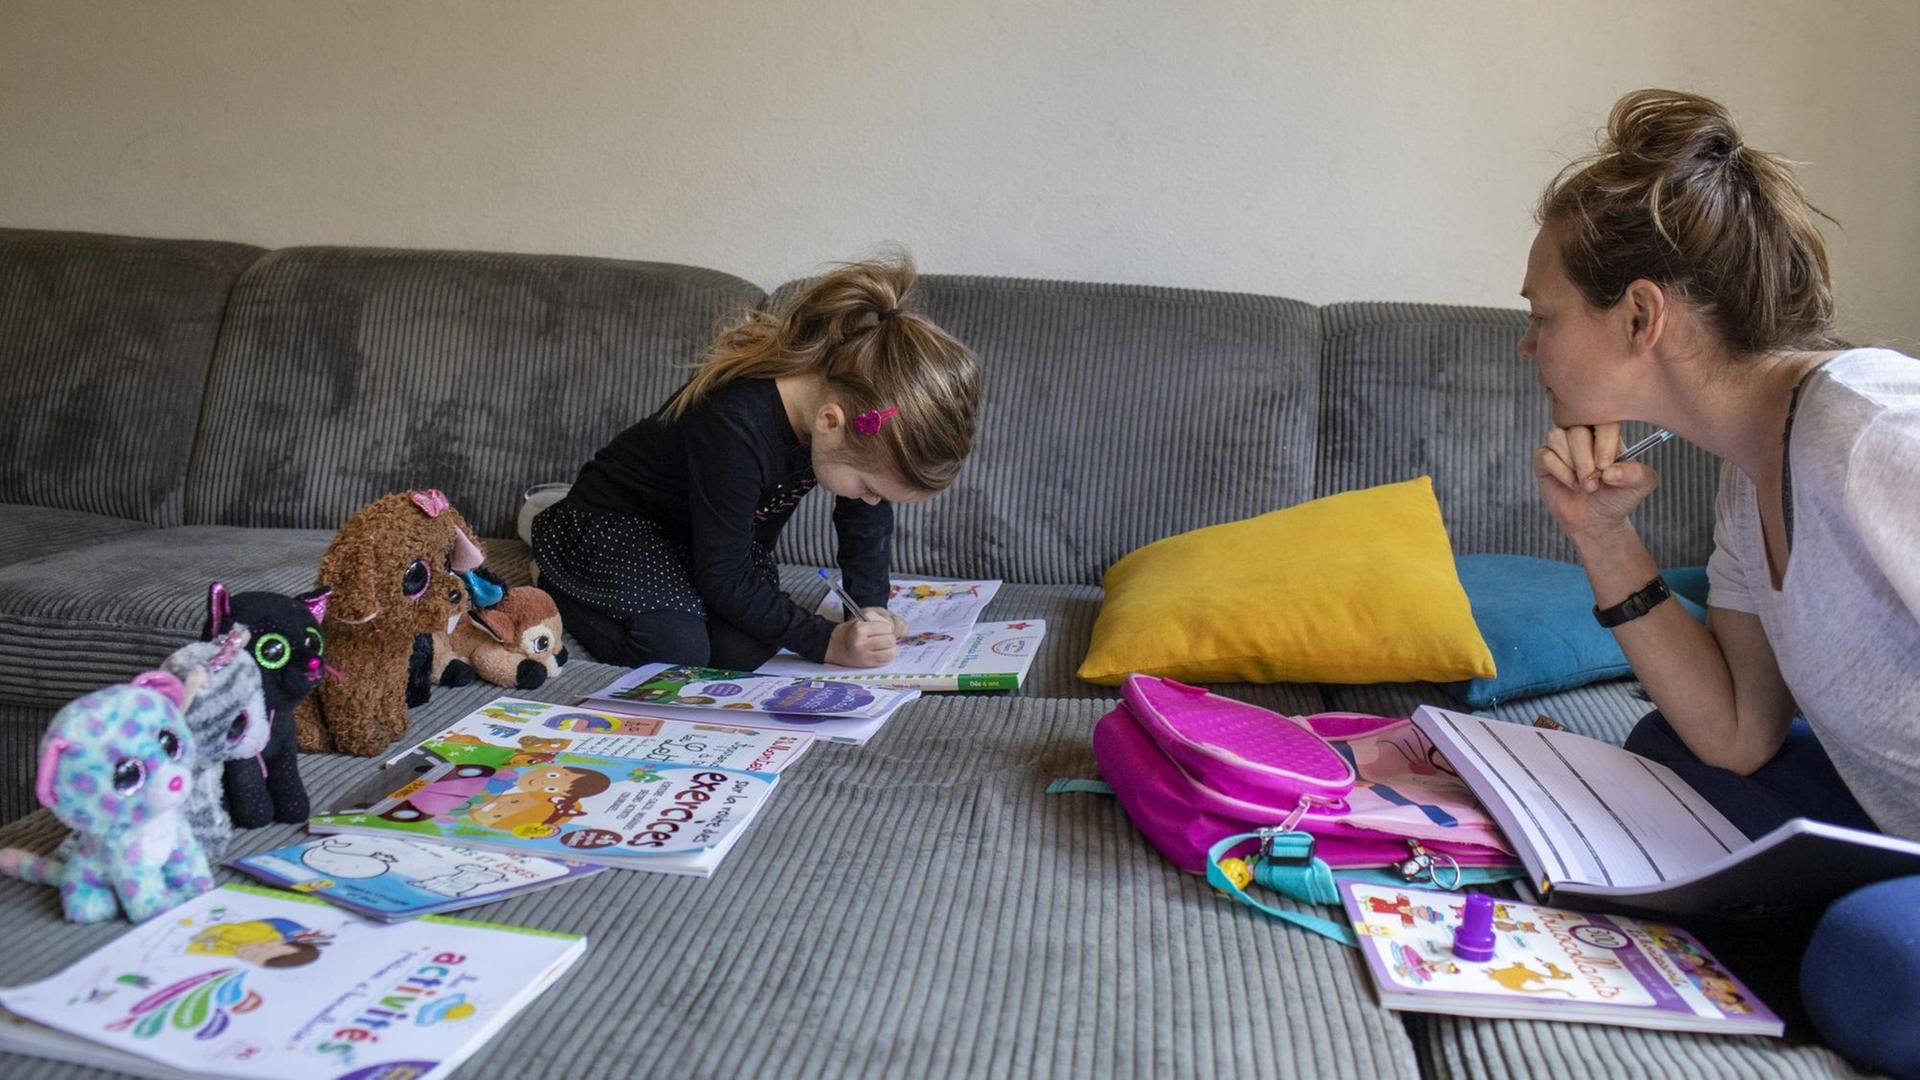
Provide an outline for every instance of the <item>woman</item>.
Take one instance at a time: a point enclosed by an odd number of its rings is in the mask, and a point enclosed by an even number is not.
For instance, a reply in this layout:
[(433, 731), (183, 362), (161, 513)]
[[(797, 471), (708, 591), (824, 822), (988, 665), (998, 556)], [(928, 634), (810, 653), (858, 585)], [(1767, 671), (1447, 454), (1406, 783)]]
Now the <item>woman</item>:
[[(1627, 748), (1669, 764), (1753, 837), (1799, 815), (1920, 840), (1920, 362), (1888, 349), (1845, 349), (1833, 336), (1831, 279), (1813, 208), (1784, 160), (1746, 145), (1724, 108), (1697, 95), (1645, 89), (1617, 103), (1599, 152), (1562, 172), (1544, 193), (1522, 293), (1532, 306), (1520, 353), (1536, 362), (1555, 426), (1533, 456), (1539, 492), (1587, 567), (1601, 623), (1610, 627), (1657, 708), (1629, 736)], [(1920, 941), (1910, 928), (1920, 895), (1920, 877), (1880, 883), (1839, 900), (1821, 917), (1799, 963), (1807, 1015), (1832, 1045), (1853, 1058), (1899, 1074), (1920, 1074)], [(1671, 602), (1630, 516), (1659, 483), (1650, 464), (1620, 461), (1619, 419), (1640, 419), (1670, 430), (1722, 458), (1706, 626)], [(1873, 993), (1860, 992), (1864, 970), (1873, 971)]]

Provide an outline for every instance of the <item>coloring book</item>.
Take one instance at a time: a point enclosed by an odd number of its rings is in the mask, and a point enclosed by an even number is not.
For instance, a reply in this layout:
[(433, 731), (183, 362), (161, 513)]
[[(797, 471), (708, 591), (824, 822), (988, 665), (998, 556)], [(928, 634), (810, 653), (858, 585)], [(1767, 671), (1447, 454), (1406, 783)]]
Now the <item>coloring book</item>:
[(800, 759), (812, 745), (813, 737), (806, 732), (694, 720), (643, 716), (503, 697), (484, 705), (443, 730), (386, 760), (382, 767), (394, 765), (432, 740), (445, 759), (501, 767), (545, 763), (562, 751), (602, 756), (642, 758), (665, 763), (709, 765), (778, 774)]
[(1464, 894), (1341, 882), (1342, 897), (1383, 1005), (1392, 1009), (1470, 1016), (1528, 1018), (1729, 1034), (1782, 1035), (1783, 1023), (1695, 939), (1675, 927), (1623, 917), (1581, 913), (1506, 900), (1494, 906), (1495, 951), (1491, 961), (1458, 960), (1452, 951), (1454, 929), (1464, 918)]
[(367, 917), (389, 921), (470, 908), (577, 879), (606, 868), (577, 861), (512, 855), (474, 848), (396, 837), (345, 834), (311, 838), (291, 845), (229, 860), (229, 864), (270, 884), (320, 898)]
[(828, 679), (869, 686), (933, 692), (964, 690), (1012, 690), (1020, 688), (1046, 634), (1045, 621), (1031, 619), (1004, 623), (987, 623), (959, 632), (917, 631), (899, 640), (899, 652), (895, 662), (876, 669), (852, 669), (812, 663), (783, 650), (757, 669), (761, 674)]
[(247, 885), (228, 884), (134, 928), (45, 981), (0, 990), (0, 1049), (150, 1076), (211, 1076), (303, 1080), (364, 1080), (404, 1076), (427, 1080), (447, 1075), (565, 972), (585, 951), (581, 936), (437, 917), (390, 924), (369, 921), (314, 899)]
[[(887, 609), (902, 620), (915, 633), (939, 631), (954, 634), (966, 633), (977, 624), (985, 608), (1003, 584), (998, 580), (957, 580), (891, 579)], [(844, 618), (844, 607), (831, 590), (819, 606), (818, 613), (832, 621), (839, 622)]]
[(429, 740), (419, 753), (380, 773), (308, 821), (310, 832), (399, 836), (527, 855), (698, 876), (710, 876), (771, 796), (780, 774), (710, 765), (557, 751), (525, 764), (501, 766), (460, 759), (487, 748), (466, 743)]

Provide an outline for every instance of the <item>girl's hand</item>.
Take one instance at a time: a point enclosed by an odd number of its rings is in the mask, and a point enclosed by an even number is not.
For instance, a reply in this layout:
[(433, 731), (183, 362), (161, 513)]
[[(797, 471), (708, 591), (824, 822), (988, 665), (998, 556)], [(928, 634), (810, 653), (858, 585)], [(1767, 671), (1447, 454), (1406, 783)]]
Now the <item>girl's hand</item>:
[(896, 614), (885, 608), (865, 608), (862, 613), (864, 617), (871, 619), (883, 619), (889, 623), (896, 638), (903, 638), (909, 636), (910, 631), (907, 623)]
[(1618, 424), (1553, 428), (1532, 456), (1537, 486), (1544, 503), (1569, 537), (1577, 542), (1623, 528), (1632, 511), (1659, 486), (1659, 473), (1639, 462), (1616, 462), (1622, 448)]
[(857, 618), (841, 623), (833, 630), (825, 659), (827, 663), (843, 667), (868, 668), (880, 666), (893, 661), (897, 652), (897, 644), (893, 626), (889, 621), (866, 618)]

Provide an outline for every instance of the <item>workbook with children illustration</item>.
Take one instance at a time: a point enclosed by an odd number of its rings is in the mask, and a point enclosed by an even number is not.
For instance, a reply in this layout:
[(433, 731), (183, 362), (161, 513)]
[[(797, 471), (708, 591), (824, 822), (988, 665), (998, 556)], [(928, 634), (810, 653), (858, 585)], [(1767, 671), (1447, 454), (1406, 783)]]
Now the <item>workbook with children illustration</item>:
[[(1021, 686), (1044, 638), (1047, 624), (1041, 619), (980, 623), (980, 615), (1003, 583), (997, 580), (957, 580), (893, 579), (887, 609), (907, 625), (907, 634), (899, 638), (896, 660), (875, 669), (852, 669), (814, 663), (783, 649), (756, 670), (761, 674), (841, 680), (865, 685), (932, 692), (963, 690), (1015, 690)], [(817, 609), (822, 616), (837, 621), (844, 617), (845, 605), (831, 590)]]
[(496, 749), (467, 742), (430, 740), (418, 751), (310, 818), (309, 830), (318, 834), (342, 833), (406, 837), (527, 855), (698, 876), (710, 876), (772, 795), (780, 774), (683, 761), (576, 753), (569, 749), (537, 752), (523, 763), (496, 765), (461, 759), (477, 753), (490, 757)]
[(0, 1049), (148, 1076), (215, 1076), (304, 1080), (406, 1076), (424, 1079), (445, 1076), (560, 977), (587, 948), (582, 936), (437, 917), (398, 923), (374, 923), (314, 899), (252, 886), (228, 884), (133, 928), (46, 980), (0, 990)]
[(1781, 1035), (1784, 1024), (1692, 936), (1669, 925), (1498, 900), (1492, 902), (1485, 951), (1462, 957), (1455, 934), (1465, 921), (1466, 894), (1346, 882), (1340, 883), (1342, 898), (1383, 1005), (1392, 1009), (1470, 1016), (1526, 1018), (1727, 1034)]

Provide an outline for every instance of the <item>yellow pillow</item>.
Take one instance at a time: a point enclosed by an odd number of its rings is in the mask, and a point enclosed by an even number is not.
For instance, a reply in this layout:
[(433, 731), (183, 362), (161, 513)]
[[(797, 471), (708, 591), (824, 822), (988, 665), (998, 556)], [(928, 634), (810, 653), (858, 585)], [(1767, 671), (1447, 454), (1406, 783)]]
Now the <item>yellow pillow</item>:
[(1478, 629), (1459, 577), (1429, 477), (1340, 494), (1244, 520), (1205, 528), (1152, 543), (1123, 557), (1104, 576), (1105, 596), (1079, 677), (1110, 686), (1136, 671), (1196, 682), (1317, 682), (1350, 684), (1423, 680), (1440, 683), (1494, 675), (1494, 661)]

